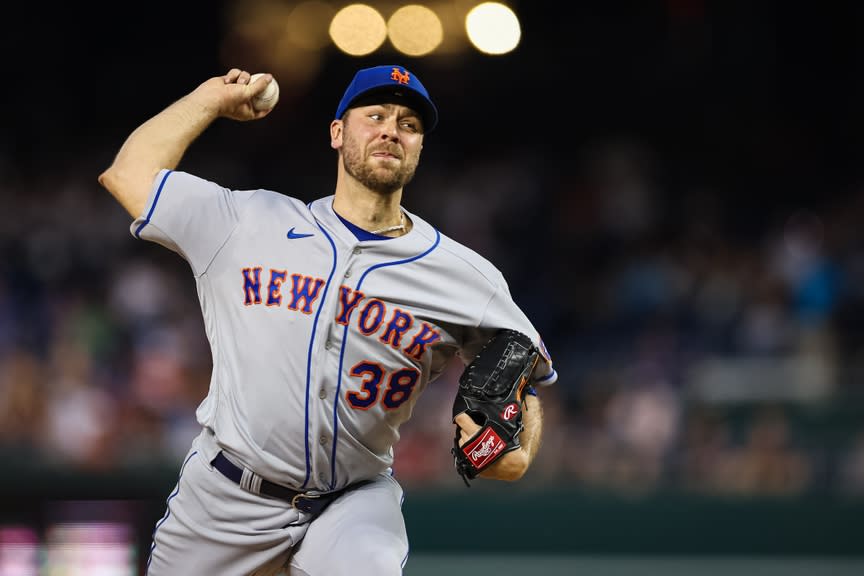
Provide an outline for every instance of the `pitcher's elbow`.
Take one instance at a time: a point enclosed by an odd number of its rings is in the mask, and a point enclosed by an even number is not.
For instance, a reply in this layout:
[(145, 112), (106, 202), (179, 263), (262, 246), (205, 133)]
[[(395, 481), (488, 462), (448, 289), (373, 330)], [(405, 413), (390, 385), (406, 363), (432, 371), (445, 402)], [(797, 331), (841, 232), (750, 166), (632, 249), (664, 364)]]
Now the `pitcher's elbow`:
[(511, 482), (515, 482), (521, 480), (524, 476), (528, 469), (527, 465), (523, 467), (515, 467), (509, 470), (509, 473), (505, 480)]
[(117, 186), (115, 172), (113, 167), (109, 167), (99, 174), (97, 178), (98, 183), (104, 188), (113, 194)]
[(99, 184), (111, 194), (114, 198), (133, 218), (137, 218), (140, 214), (144, 207), (148, 192), (145, 186), (135, 186), (135, 180), (130, 178), (128, 174), (124, 175), (122, 171), (118, 170), (116, 166), (112, 166), (101, 173), (97, 178)]

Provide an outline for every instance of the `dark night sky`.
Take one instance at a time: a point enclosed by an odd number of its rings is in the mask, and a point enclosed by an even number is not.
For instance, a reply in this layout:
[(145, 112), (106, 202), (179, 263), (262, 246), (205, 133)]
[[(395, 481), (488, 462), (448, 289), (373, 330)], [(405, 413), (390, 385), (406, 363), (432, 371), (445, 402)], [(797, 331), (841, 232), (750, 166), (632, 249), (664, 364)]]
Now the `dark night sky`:
[[(769, 2), (703, 2), (668, 1), (572, 3), (568, 19), (557, 15), (547, 2), (514, 2), (523, 19), (523, 42), (516, 54), (504, 60), (471, 55), (447, 66), (385, 55), (359, 61), (332, 53), (325, 63), (320, 84), (299, 103), (300, 111), (280, 110), (284, 130), (272, 126), (266, 133), (298, 143), (301, 134), (308, 137), (295, 156), (299, 165), (330, 162), (323, 131), (347, 79), (358, 64), (397, 59), (420, 69), (443, 114), (436, 139), (444, 145), (447, 162), (456, 164), (528, 147), (543, 155), (547, 179), (566, 177), (574, 151), (587, 142), (619, 135), (634, 135), (653, 147), (661, 159), (668, 187), (681, 192), (699, 185), (721, 186), (734, 195), (813, 200), (855, 184), (861, 178), (862, 118), (861, 80), (864, 9), (854, 2), (792, 4)], [(5, 20), (3, 40), (7, 78), (4, 98), (11, 98), (3, 124), (0, 148), (23, 176), (36, 175), (113, 152), (130, 129), (208, 77), (223, 71), (218, 48), (224, 25), (219, 2), (170, 2), (158, 0), (109, 13), (74, 2), (50, 10), (31, 2), (15, 20)]]

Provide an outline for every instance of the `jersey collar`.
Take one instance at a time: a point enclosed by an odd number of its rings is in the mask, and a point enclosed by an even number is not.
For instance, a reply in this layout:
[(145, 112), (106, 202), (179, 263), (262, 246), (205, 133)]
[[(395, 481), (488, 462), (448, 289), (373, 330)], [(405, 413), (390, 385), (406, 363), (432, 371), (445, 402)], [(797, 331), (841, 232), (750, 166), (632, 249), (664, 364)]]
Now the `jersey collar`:
[(395, 238), (389, 238), (381, 240), (369, 240), (361, 241), (346, 227), (333, 209), (334, 194), (314, 200), (310, 205), (310, 209), (317, 222), (325, 227), (328, 232), (340, 240), (342, 244), (349, 246), (359, 245), (371, 248), (377, 246), (381, 246), (395, 255), (400, 254), (407, 256), (426, 249), (430, 244), (436, 240), (437, 234), (434, 228), (420, 217), (403, 208), (406, 216), (410, 218), (413, 224), (412, 229), (405, 235)]

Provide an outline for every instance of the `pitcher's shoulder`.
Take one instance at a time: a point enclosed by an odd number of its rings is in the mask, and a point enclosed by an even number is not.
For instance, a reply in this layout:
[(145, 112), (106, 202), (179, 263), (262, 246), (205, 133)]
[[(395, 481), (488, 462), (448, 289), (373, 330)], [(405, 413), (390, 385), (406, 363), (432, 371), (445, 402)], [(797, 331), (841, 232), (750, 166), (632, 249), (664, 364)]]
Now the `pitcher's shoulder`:
[(306, 219), (311, 221), (313, 218), (309, 204), (300, 199), (281, 192), (268, 189), (259, 189), (248, 191), (254, 193), (252, 200), (258, 210), (269, 210), (278, 211), (281, 213), (290, 212), (302, 215)]
[(497, 284), (503, 280), (503, 276), (499, 269), (486, 257), (475, 250), (460, 242), (442, 233), (441, 234), (440, 246), (442, 254), (446, 256), (452, 264), (460, 263), (464, 266), (472, 269), (485, 278), (492, 284)]

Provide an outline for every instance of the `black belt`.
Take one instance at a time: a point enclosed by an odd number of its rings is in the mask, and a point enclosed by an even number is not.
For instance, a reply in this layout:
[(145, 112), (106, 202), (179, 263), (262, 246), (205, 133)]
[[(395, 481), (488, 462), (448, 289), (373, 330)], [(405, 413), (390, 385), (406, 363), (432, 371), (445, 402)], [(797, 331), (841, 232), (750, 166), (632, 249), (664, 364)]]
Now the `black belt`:
[(306, 494), (269, 481), (260, 477), (260, 485), (257, 490), (244, 486), (242, 480), (244, 470), (233, 463), (220, 451), (210, 464), (232, 481), (251, 492), (260, 494), (287, 501), (297, 510), (315, 515), (321, 512), (341, 494), (344, 490), (315, 495)]

